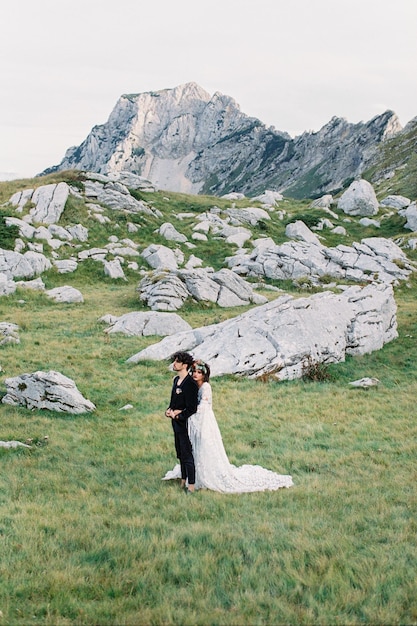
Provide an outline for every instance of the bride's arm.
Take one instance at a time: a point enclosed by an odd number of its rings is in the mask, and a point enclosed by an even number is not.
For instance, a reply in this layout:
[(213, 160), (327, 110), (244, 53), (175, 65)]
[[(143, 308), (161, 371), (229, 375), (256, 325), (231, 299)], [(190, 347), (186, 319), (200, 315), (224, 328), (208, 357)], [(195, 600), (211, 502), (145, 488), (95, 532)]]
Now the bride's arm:
[(199, 405), (205, 406), (209, 405), (211, 408), (212, 402), (212, 391), (211, 386), (208, 382), (204, 382), (201, 388), (201, 399)]

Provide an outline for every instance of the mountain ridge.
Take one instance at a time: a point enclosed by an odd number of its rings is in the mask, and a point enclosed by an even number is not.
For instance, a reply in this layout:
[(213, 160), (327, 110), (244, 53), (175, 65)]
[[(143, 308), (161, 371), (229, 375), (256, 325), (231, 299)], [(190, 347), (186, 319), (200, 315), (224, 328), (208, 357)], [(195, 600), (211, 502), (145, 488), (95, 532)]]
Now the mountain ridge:
[(162, 189), (194, 194), (220, 195), (235, 191), (254, 195), (268, 188), (299, 198), (318, 196), (339, 191), (351, 180), (360, 176), (378, 160), (380, 146), (403, 131), (397, 115), (390, 109), (366, 122), (350, 123), (344, 118), (334, 117), (317, 132), (307, 131), (293, 138), (288, 133), (266, 125), (260, 119), (244, 114), (233, 98), (216, 91), (212, 96), (194, 81), (174, 88), (133, 94), (124, 94), (119, 98), (106, 123), (95, 126), (80, 145), (69, 148), (59, 164), (43, 171), (41, 175), (67, 169), (80, 169), (106, 174), (112, 172), (129, 171), (144, 177)]

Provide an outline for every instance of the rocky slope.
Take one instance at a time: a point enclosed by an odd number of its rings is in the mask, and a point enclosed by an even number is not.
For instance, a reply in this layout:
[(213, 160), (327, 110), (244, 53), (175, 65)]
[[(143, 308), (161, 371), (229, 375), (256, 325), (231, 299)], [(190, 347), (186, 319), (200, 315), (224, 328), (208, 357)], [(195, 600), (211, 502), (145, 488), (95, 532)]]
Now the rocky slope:
[(66, 169), (78, 169), (106, 174), (123, 171), (129, 171), (149, 179), (160, 189), (196, 194), (201, 193), (220, 195), (235, 191), (251, 195), (270, 189), (281, 191), (296, 198), (313, 197), (340, 189), (350, 180), (358, 176), (375, 161), (379, 146), (386, 140), (397, 135), (403, 130), (394, 112), (388, 111), (366, 123), (351, 124), (340, 118), (334, 118), (319, 131), (306, 133), (294, 138), (242, 113), (237, 103), (230, 97), (217, 92), (212, 97), (194, 82), (171, 89), (121, 96), (106, 123), (94, 127), (82, 144), (68, 149), (60, 164), (46, 170), (43, 174)]

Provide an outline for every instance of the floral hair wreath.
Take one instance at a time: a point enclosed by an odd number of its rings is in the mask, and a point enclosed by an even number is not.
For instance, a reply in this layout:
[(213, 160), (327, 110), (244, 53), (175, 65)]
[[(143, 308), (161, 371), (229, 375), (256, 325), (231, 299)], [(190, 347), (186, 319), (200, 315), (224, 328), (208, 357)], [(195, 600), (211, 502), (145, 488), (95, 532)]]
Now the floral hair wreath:
[(207, 374), (207, 369), (206, 364), (202, 361), (196, 361), (193, 365), (192, 369), (195, 371), (196, 370), (200, 371), (204, 374)]

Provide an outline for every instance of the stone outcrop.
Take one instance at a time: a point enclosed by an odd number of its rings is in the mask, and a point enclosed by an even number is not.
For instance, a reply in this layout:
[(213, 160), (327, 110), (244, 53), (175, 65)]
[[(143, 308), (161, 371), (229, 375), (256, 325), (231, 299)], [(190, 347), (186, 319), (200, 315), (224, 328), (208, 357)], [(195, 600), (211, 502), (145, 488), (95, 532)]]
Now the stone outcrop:
[(109, 327), (104, 331), (108, 334), (121, 333), (130, 336), (148, 336), (152, 335), (161, 336), (165, 336), (191, 330), (191, 326), (177, 314), (151, 311), (152, 312), (141, 312), (131, 312), (118, 317), (112, 316)]
[(29, 212), (33, 223), (39, 223), (54, 224), (58, 222), (64, 210), (70, 191), (68, 184), (64, 182), (41, 186), (34, 190), (26, 190), (23, 192), (17, 192), (11, 197), (10, 202), (21, 212), (28, 201), (35, 205)]
[(20, 327), (16, 324), (8, 322), (0, 322), (0, 347), (9, 344), (19, 344), (20, 340), (18, 332)]
[(208, 271), (204, 269), (192, 270), (155, 271), (146, 275), (141, 281), (138, 288), (140, 299), (146, 303), (152, 310), (167, 311), (179, 310), (188, 299), (200, 302), (211, 302), (223, 307), (243, 306), (251, 303), (260, 304), (265, 302), (266, 298), (254, 292), (250, 284), (231, 270), (224, 268), (218, 272)]
[[(351, 124), (341, 118), (334, 118), (319, 131), (305, 133), (295, 138), (242, 113), (237, 103), (230, 97), (217, 92), (212, 96), (195, 83), (188, 83), (172, 89), (121, 96), (105, 124), (95, 126), (80, 146), (69, 148), (60, 164), (48, 169), (44, 173), (73, 168), (115, 176), (122, 172), (139, 173), (160, 189), (190, 193), (209, 193), (220, 196), (236, 192), (259, 197), (267, 189), (287, 192), (294, 197), (314, 197), (341, 188), (347, 179), (358, 177), (373, 160), (380, 144), (402, 130), (397, 117), (391, 110), (365, 123)], [(268, 196), (266, 203), (275, 204), (275, 199)]]
[(384, 207), (393, 208), (399, 210), (405, 208), (411, 204), (410, 199), (400, 195), (389, 195), (380, 201), (380, 206)]
[(96, 407), (92, 402), (84, 398), (75, 385), (74, 381), (60, 373), (52, 370), (47, 372), (39, 371), (30, 374), (26, 373), (12, 378), (8, 378), (4, 381), (8, 392), (2, 397), (2, 403), (11, 405), (22, 406), (28, 409), (44, 409), (52, 411), (79, 414), (94, 411)]
[(7, 296), (15, 292), (16, 290), (16, 284), (13, 280), (8, 278), (6, 274), (0, 272), (0, 296)]
[(374, 190), (371, 184), (365, 180), (354, 180), (347, 190), (342, 194), (338, 202), (338, 208), (348, 215), (361, 216), (369, 217), (378, 213), (379, 207), (378, 201)]
[(393, 241), (383, 238), (374, 237), (362, 239), (360, 243), (353, 243), (352, 247), (341, 244), (334, 248), (328, 248), (315, 242), (305, 241), (291, 241), (277, 246), (270, 238), (255, 240), (253, 253), (238, 253), (234, 256), (228, 258), (229, 267), (242, 276), (257, 277), (267, 277), (273, 279), (289, 279), (298, 280), (308, 278), (313, 283), (319, 284), (321, 279), (332, 278), (339, 282), (346, 280), (362, 282), (375, 282), (395, 283), (407, 279), (414, 269), (404, 253)]
[(294, 299), (287, 295), (221, 323), (199, 328), (168, 337), (130, 357), (127, 362), (136, 363), (148, 359), (158, 360), (166, 359), (177, 350), (191, 351), (195, 358), (201, 358), (210, 364), (213, 376), (228, 374), (243, 375), (252, 378), (269, 375), (279, 380), (299, 378), (310, 363), (335, 363), (344, 361), (346, 355), (361, 355), (380, 349), (383, 345), (397, 337), (396, 308), (392, 286), (372, 284), (362, 288), (352, 286), (339, 295), (328, 292), (313, 295), (309, 298)]
[(59, 303), (82, 303), (84, 300), (82, 295), (80, 291), (71, 286), (65, 285), (63, 286), (54, 288), (46, 291), (46, 295), (51, 299)]
[(417, 206), (416, 202), (412, 202), (407, 208), (399, 210), (399, 214), (405, 217), (407, 221), (404, 227), (414, 232), (417, 232)]
[(158, 216), (158, 212), (154, 211), (145, 203), (135, 199), (130, 193), (126, 186), (119, 182), (104, 182), (101, 180), (92, 180), (85, 183), (85, 197), (91, 201), (96, 201), (112, 209), (121, 210), (131, 214), (142, 213), (147, 215)]

